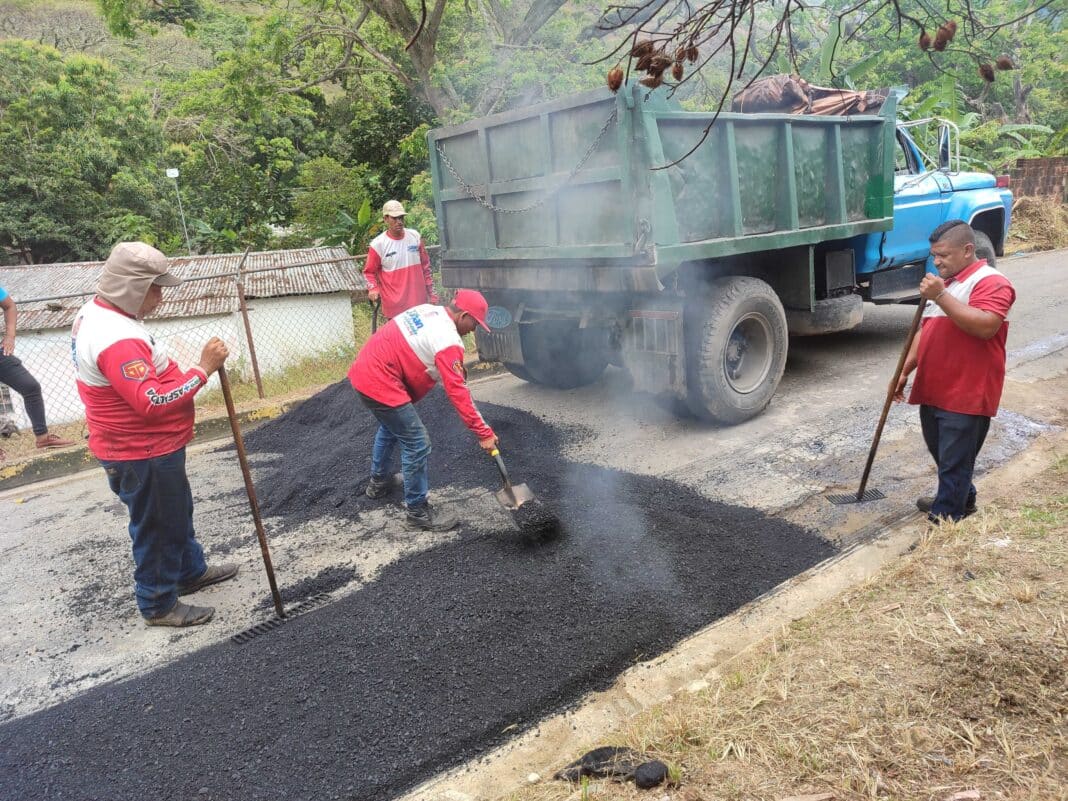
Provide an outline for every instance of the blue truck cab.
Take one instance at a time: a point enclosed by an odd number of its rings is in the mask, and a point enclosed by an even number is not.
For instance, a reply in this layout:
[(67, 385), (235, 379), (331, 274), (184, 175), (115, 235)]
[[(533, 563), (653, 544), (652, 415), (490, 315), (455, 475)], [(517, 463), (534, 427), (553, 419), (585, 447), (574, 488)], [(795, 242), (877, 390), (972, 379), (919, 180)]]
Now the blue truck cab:
[[(893, 229), (867, 234), (854, 239), (856, 276), (866, 299), (876, 303), (893, 303), (917, 297), (916, 288), (924, 271), (934, 271), (928, 254), (930, 232), (947, 219), (963, 219), (976, 230), (978, 255), (993, 264), (1003, 252), (1011, 215), (1012, 197), (1006, 176), (999, 178), (987, 173), (960, 170), (955, 126), (948, 122), (925, 119), (897, 125), (894, 176)], [(939, 123), (939, 153), (936, 161), (924, 152), (910, 133), (911, 128)]]

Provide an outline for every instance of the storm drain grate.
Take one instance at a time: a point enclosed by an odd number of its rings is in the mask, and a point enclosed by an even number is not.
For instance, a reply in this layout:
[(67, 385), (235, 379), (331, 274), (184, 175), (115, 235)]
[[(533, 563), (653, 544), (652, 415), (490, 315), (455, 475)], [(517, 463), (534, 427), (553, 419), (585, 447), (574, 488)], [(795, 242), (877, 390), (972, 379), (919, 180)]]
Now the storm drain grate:
[(293, 620), (294, 618), (326, 603), (330, 598), (329, 593), (318, 593), (302, 601), (287, 612), (285, 618), (280, 618), (276, 615), (268, 620), (253, 626), (232, 636), (231, 640), (234, 644), (242, 645), (259, 636), (268, 633)]
[(884, 493), (877, 489), (867, 489), (859, 498), (855, 492), (849, 493), (833, 494), (829, 494), (825, 496), (828, 501), (835, 505), (844, 505), (877, 500), (886, 498)]

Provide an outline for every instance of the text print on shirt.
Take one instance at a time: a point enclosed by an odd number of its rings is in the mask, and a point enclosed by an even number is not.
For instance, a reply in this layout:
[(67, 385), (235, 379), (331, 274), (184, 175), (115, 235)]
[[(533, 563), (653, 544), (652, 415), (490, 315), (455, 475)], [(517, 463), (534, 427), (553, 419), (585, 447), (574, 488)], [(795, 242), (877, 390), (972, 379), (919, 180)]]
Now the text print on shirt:
[(193, 390), (202, 383), (202, 379), (198, 376), (194, 375), (180, 386), (163, 395), (159, 395), (153, 388), (146, 389), (146, 395), (152, 404), (156, 406), (164, 405), (175, 402), (187, 393)]
[(413, 335), (424, 327), (424, 323), (418, 312), (413, 309), (407, 311), (402, 315), (401, 319), (407, 330), (410, 335)]

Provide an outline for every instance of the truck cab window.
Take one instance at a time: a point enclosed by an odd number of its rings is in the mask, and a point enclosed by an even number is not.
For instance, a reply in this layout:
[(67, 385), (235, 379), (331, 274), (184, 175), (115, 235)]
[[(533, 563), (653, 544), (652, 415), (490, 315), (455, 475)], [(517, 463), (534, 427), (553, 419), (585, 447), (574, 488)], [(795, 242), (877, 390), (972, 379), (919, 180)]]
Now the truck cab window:
[(915, 172), (910, 155), (907, 150), (905, 143), (899, 133), (896, 137), (897, 146), (895, 149), (895, 175), (908, 175)]

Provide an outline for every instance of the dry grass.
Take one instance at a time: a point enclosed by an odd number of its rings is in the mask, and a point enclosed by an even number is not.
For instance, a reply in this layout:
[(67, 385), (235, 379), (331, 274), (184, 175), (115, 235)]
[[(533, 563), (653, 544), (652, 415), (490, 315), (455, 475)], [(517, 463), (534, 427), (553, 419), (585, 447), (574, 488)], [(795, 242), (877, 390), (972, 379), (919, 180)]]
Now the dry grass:
[(1055, 249), (1068, 247), (1068, 207), (1052, 198), (1021, 197), (1015, 201), (1009, 234), (1006, 244), (1006, 253), (1029, 252)]
[[(964, 790), (979, 789), (982, 799), (1068, 800), (1068, 678), (1068, 625), (1065, 586), (1068, 547), (1068, 457), (1025, 486), (1014, 504), (986, 508), (965, 522), (928, 533), (912, 552), (865, 584), (850, 591), (735, 660), (702, 691), (646, 711), (608, 742), (630, 745), (662, 758), (681, 772), (681, 784), (654, 796), (691, 801), (776, 799), (828, 792), (839, 801), (878, 799), (942, 801)], [(552, 781), (514, 794), (513, 801), (588, 799), (639, 799), (650, 795), (631, 786), (597, 782), (584, 791)]]

